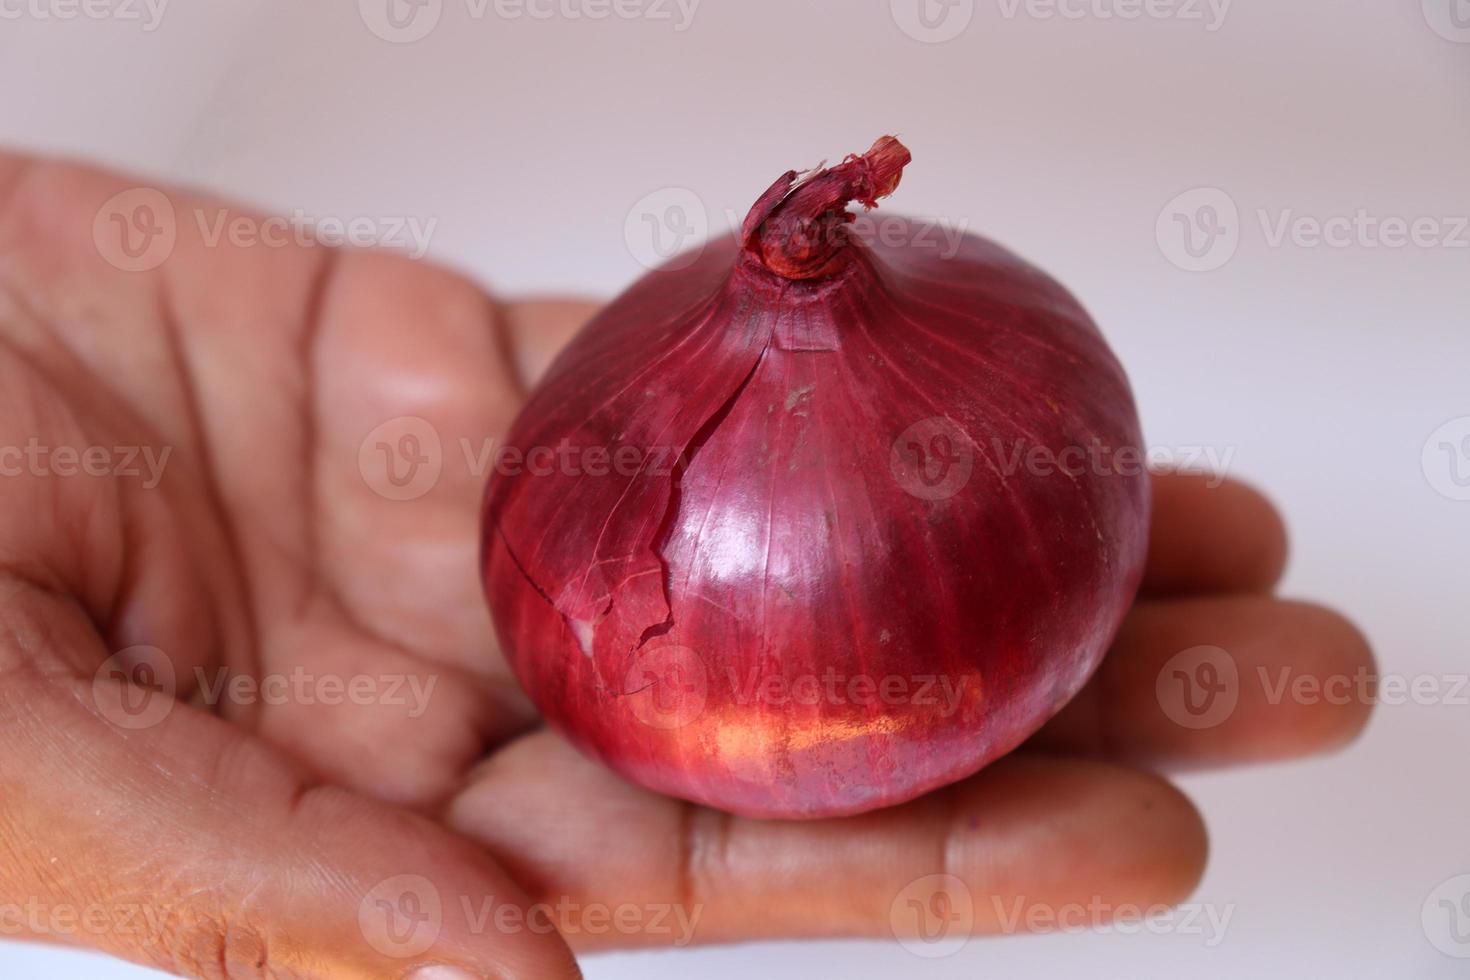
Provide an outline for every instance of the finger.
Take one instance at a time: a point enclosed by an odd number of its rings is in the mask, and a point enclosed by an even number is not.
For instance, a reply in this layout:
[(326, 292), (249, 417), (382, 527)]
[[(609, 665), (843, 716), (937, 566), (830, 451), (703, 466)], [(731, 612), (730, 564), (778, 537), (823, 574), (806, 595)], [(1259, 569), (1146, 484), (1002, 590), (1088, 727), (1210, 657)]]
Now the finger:
[(22, 585), (6, 585), (0, 595), (0, 737), (10, 749), (0, 759), (0, 813), (9, 854), (27, 856), (0, 864), (0, 925), (6, 933), (89, 945), (140, 963), (187, 976), (341, 977), (398, 980), (435, 966), (426, 977), (569, 978), (579, 975), (565, 945), (554, 934), (531, 929), (526, 897), (483, 852), (432, 823), (336, 789), (308, 786), (278, 757), (224, 722), (103, 672), (94, 681), (65, 669), (57, 647), (101, 653), (91, 622), (70, 599)]
[[(498, 656), (478, 574), (479, 506), (490, 458), (519, 406), (516, 382), (496, 336), (494, 306), (479, 288), (455, 275), (398, 256), (253, 237), (271, 220), (217, 200), (72, 164), (0, 155), (0, 261), (14, 290), (0, 290), (0, 335), (27, 353), (26, 375), (55, 378), (65, 395), (54, 400), (85, 415), (93, 445), (144, 447), (170, 466), (160, 490), (174, 562), (164, 563), (160, 534), (129, 533), (128, 579), (165, 563), (174, 571), (153, 580), (200, 579), (210, 602), (192, 605), (164, 586), (130, 604), (149, 620), (156, 605), (178, 606), (215, 621), (217, 646), (174, 644), (174, 650), (212, 653), (236, 672), (278, 678), (306, 667), (315, 676), (409, 683), (434, 692), (436, 710), (419, 718), (405, 699), (391, 693), (368, 709), (355, 698), (222, 705), (319, 775), (418, 807), (444, 798), (489, 741), (524, 730), (535, 717)], [(139, 245), (145, 237), (160, 248), (135, 268), (121, 242)], [(100, 527), (87, 505), (72, 505), (70, 527)], [(115, 440), (98, 438), (102, 420), (132, 427)], [(167, 234), (141, 236), (133, 218)], [(220, 231), (238, 221), (247, 235)], [(396, 450), (415, 439), (411, 458)]]
[[(988, 934), (1024, 927), (1036, 917), (1016, 915), (1018, 909), (1055, 909), (1084, 902), (1101, 908), (1178, 902), (1195, 886), (1203, 866), (1207, 840), (1197, 812), (1181, 794), (1157, 778), (1104, 763), (1041, 757), (1011, 757), (983, 770), (979, 775), (919, 801), (857, 817), (803, 822), (759, 821), (733, 817), (643, 791), (578, 755), (557, 736), (539, 732), (514, 743), (488, 761), (473, 784), (447, 812), (450, 825), (486, 844), (541, 901), (558, 902), (568, 910), (557, 922), (573, 946), (677, 945), (756, 938), (846, 936), (903, 937), (911, 925), (908, 900), (928, 898), (935, 882), (947, 883), (948, 898), (967, 915), (963, 931)], [(602, 924), (622, 908), (622, 927)], [(503, 802), (513, 791), (517, 803), (513, 813)]]
[(1363, 635), (1340, 615), (1318, 606), (1254, 596), (1140, 602), (1130, 614), (1111, 650), (1088, 685), (1029, 743), (1031, 747), (1110, 757), (1154, 765), (1193, 767), (1296, 757), (1329, 751), (1347, 744), (1364, 729), (1373, 704), (1375, 667), (1372, 653)]
[(510, 301), (501, 305), (502, 318), (511, 358), (524, 389), (528, 390), (539, 380), (556, 356), (578, 331), (590, 321), (602, 304), (589, 300), (564, 299)]
[[(341, 253), (320, 289), (313, 354), (320, 366), (314, 396), (313, 498), (317, 509), (321, 567), (351, 617), (375, 635), (437, 661), (484, 673), (491, 670), (492, 631), (478, 583), (479, 507), (496, 448), (520, 406), (515, 382), (493, 335), (493, 305), (474, 285), (451, 273), (385, 253)], [(406, 575), (433, 587), (404, 589)]]
[(1153, 475), (1153, 510), (1149, 554), (1141, 591), (1146, 595), (1181, 595), (1222, 592), (1269, 592), (1280, 578), (1287, 557), (1287, 537), (1282, 519), (1266, 497), (1241, 483), (1208, 476), (1178, 473)]

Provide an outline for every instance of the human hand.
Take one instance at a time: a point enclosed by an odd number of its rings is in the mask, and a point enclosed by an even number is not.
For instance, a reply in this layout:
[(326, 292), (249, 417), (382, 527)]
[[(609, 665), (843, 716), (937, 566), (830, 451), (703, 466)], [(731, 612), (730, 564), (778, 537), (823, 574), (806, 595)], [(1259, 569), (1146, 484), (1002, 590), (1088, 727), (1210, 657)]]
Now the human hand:
[[(1254, 491), (1181, 476), (1157, 479), (1154, 542), (1144, 594), (1096, 679), (1022, 751), (927, 799), (847, 820), (781, 823), (736, 819), (629, 786), (541, 730), (498, 655), (477, 579), (480, 473), (456, 452), (504, 434), (529, 384), (592, 309), (568, 302), (497, 305), (460, 277), (397, 257), (300, 245), (208, 243), (195, 217), (216, 218), (224, 204), (169, 191), (177, 242), (158, 267), (134, 273), (95, 221), (129, 182), (74, 166), (0, 155), (0, 446), (51, 449), (46, 462), (0, 478), (0, 729), (12, 750), (0, 764), (0, 817), (11, 858), (0, 865), (0, 908), (34, 906), (20, 933), (76, 941), (187, 976), (401, 977), (423, 964), (455, 964), (480, 977), (575, 977), (569, 949), (779, 936), (893, 935), (900, 898), (931, 875), (952, 875), (973, 897), (973, 930), (1001, 931), (1014, 904), (1177, 902), (1196, 883), (1206, 843), (1197, 813), (1176, 790), (1133, 765), (1241, 762), (1303, 754), (1339, 745), (1363, 726), (1367, 704), (1273, 702), (1246, 684), (1229, 719), (1200, 730), (1171, 722), (1156, 693), (1158, 671), (1180, 650), (1206, 643), (1230, 650), (1241, 672), (1290, 663), (1300, 674), (1347, 674), (1372, 661), (1359, 635), (1334, 613), (1269, 597), (1286, 553), (1280, 520)], [(441, 472), (415, 499), (402, 500), (371, 466), (378, 441), (391, 448), (421, 418), (441, 441)], [(58, 447), (149, 448), (142, 473), (64, 474)], [(132, 928), (57, 929), (61, 910), (136, 908)], [(218, 684), (306, 675), (311, 686), (282, 697)], [(148, 670), (185, 704), (136, 698)], [(367, 682), (368, 698), (325, 697), (327, 683)], [(530, 927), (534, 902), (560, 933)]]

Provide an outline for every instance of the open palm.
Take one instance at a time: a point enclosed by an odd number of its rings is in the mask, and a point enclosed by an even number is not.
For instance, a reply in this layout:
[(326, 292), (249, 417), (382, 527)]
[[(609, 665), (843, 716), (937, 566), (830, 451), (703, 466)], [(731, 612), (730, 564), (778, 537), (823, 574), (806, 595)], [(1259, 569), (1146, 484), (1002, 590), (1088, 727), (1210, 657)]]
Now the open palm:
[[(1372, 661), (1359, 635), (1334, 613), (1269, 597), (1285, 557), (1284, 532), (1268, 504), (1247, 488), (1176, 475), (1156, 480), (1155, 538), (1144, 594), (1096, 679), (1028, 748), (936, 796), (857, 818), (799, 823), (744, 821), (638, 790), (576, 755), (538, 723), (500, 658), (477, 582), (478, 518), (487, 462), (536, 375), (592, 310), (586, 303), (495, 303), (462, 277), (396, 256), (209, 233), (235, 217), (258, 230), (262, 219), (208, 198), (154, 189), (81, 167), (0, 154), (0, 448), (0, 578), (0, 731), (11, 750), (0, 762), (0, 822), (11, 859), (0, 863), (0, 899), (37, 906), (22, 934), (89, 945), (185, 975), (208, 977), (402, 977), (421, 967), (503, 978), (576, 976), (569, 945), (580, 948), (784, 936), (926, 934), (936, 895), (974, 933), (1028, 928), (1016, 910), (1177, 902), (1198, 880), (1207, 844), (1198, 816), (1182, 795), (1132, 764), (1198, 765), (1282, 757), (1339, 746), (1363, 726), (1366, 701), (1293, 703), (1242, 680), (1225, 718), (1183, 723), (1157, 679), (1183, 650), (1222, 648), (1241, 677), (1281, 665), (1317, 678), (1366, 670)], [(117, 913), (99, 928), (60, 928), (59, 911), (100, 902)], [(138, 681), (165, 693), (139, 697)]]

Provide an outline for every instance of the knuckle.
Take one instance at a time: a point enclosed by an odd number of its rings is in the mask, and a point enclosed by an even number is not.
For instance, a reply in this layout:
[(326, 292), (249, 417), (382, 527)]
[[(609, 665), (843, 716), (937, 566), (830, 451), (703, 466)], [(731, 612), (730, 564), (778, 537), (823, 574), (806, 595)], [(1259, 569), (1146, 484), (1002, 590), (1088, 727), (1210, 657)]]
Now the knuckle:
[(164, 960), (175, 973), (198, 980), (277, 980), (281, 975), (273, 970), (269, 960), (269, 947), (263, 932), (252, 923), (227, 921), (223, 916), (201, 912), (190, 912), (179, 917), (159, 939)]

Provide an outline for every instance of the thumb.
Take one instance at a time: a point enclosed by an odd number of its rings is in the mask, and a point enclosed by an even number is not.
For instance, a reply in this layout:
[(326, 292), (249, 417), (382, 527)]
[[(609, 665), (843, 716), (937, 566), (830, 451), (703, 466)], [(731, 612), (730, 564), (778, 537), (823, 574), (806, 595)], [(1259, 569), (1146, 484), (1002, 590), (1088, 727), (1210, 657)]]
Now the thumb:
[(508, 876), (479, 849), (428, 820), (331, 787), (313, 786), (272, 750), (224, 722), (127, 680), (166, 673), (155, 663), (110, 659), (94, 678), (63, 665), (103, 661), (106, 653), (88, 617), (71, 599), (37, 586), (0, 581), (0, 745), (0, 826), (5, 827), (5, 860), (0, 860), (0, 935), (84, 945), (183, 976), (206, 978), (311, 978), (556, 980), (581, 976), (566, 945)]

